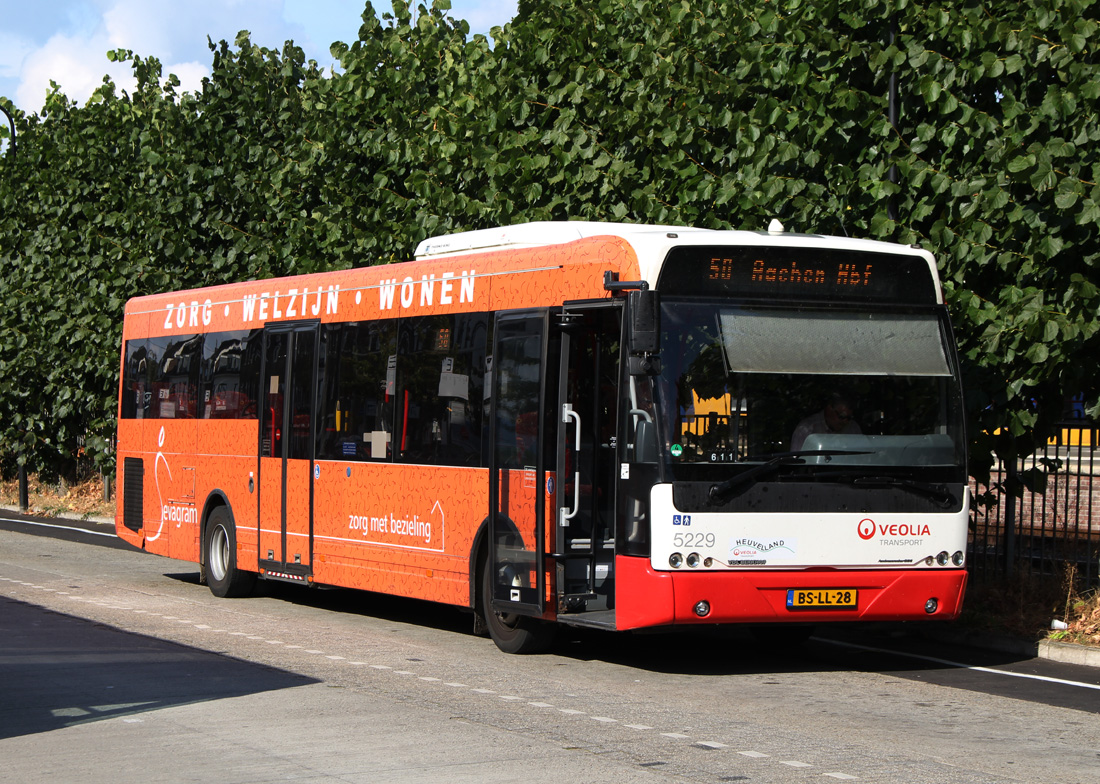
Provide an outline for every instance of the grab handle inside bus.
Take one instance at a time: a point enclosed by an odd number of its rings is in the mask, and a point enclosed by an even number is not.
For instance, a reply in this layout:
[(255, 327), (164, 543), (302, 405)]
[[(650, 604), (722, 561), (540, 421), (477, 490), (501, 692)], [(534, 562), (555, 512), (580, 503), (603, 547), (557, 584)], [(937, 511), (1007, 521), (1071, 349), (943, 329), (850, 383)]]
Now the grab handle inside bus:
[(562, 405), (562, 415), (561, 420), (563, 424), (568, 424), (571, 419), (575, 426), (575, 450), (577, 457), (573, 458), (576, 469), (573, 476), (574, 497), (572, 510), (567, 511), (566, 507), (562, 506), (560, 510), (560, 526), (567, 526), (569, 522), (577, 513), (579, 509), (580, 476), (579, 465), (579, 454), (581, 447), (581, 420), (579, 415), (573, 408), (572, 404), (566, 403)]

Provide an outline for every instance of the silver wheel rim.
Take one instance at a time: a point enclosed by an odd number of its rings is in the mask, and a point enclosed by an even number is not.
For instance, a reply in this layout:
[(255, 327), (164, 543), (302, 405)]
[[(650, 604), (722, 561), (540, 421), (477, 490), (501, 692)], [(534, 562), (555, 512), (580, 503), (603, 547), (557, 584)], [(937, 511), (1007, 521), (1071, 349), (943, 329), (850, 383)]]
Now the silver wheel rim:
[(209, 568), (214, 579), (218, 581), (224, 580), (228, 572), (229, 560), (228, 535), (223, 526), (217, 525), (212, 533), (209, 556)]

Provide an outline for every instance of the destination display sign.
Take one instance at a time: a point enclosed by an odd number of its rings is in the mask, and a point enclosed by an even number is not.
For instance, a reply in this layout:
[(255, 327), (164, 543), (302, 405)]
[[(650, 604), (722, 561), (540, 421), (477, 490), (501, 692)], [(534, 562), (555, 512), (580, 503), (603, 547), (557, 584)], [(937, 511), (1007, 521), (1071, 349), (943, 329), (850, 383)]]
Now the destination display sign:
[(671, 250), (665, 260), (656, 288), (664, 294), (709, 295), (777, 299), (795, 298), (914, 304), (935, 304), (937, 300), (936, 284), (925, 259), (917, 256), (861, 252), (828, 248), (727, 246), (682, 246)]

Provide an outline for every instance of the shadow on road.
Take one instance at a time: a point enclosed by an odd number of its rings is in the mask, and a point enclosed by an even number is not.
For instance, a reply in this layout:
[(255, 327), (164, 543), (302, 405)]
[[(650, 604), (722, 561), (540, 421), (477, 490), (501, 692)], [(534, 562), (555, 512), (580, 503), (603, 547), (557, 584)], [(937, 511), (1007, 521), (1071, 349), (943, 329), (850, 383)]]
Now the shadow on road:
[(0, 739), (45, 732), (78, 724), (138, 714), (159, 709), (306, 685), (317, 681), (310, 678), (123, 631), (0, 596), (0, 709)]

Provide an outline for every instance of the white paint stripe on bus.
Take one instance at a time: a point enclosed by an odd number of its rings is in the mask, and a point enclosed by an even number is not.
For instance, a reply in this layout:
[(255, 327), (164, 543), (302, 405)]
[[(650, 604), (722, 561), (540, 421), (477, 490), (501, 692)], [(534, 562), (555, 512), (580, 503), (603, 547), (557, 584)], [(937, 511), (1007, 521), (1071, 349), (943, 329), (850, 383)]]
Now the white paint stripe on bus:
[(0, 522), (5, 522), (36, 526), (70, 531), (74, 531), (113, 538), (117, 538), (117, 535), (113, 533), (95, 531), (75, 526), (66, 526), (4, 517), (0, 517)]
[(927, 661), (952, 667), (999, 675), (1040, 681), (1095, 690), (1100, 690), (1100, 685), (1074, 681), (1046, 676), (1021, 673), (967, 664), (930, 656), (868, 646), (853, 643), (821, 638), (814, 638), (820, 642), (833, 645)]

